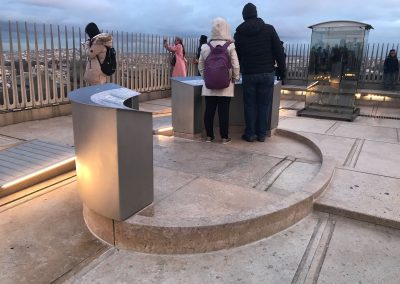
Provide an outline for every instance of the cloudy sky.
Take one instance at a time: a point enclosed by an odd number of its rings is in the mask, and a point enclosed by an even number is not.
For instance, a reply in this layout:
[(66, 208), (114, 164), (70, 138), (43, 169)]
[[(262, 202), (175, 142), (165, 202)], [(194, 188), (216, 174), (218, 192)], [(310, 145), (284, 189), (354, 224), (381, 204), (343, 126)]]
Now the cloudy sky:
[[(242, 22), (241, 10), (249, 0), (205, 0), (201, 1), (187, 0), (63, 0), (1, 0), (0, 20), (24, 21), (40, 23), (64, 24), (84, 27), (90, 21), (96, 22), (101, 29), (172, 35), (178, 35), (187, 36), (203, 34), (209, 34), (211, 20), (218, 16), (226, 18), (233, 29)], [(334, 20), (350, 20), (362, 22), (372, 25), (375, 29), (370, 32), (369, 42), (400, 42), (400, 0), (296, 0), (252, 0), (257, 7), (259, 16), (269, 23), (274, 25), (281, 39), (287, 42), (310, 42), (310, 31), (307, 27), (317, 23)]]

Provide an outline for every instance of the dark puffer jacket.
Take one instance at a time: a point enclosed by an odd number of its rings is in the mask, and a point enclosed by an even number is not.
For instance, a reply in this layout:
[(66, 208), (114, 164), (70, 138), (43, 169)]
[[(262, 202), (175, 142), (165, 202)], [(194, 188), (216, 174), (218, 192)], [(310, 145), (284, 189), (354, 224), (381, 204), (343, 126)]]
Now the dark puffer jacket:
[(399, 72), (399, 64), (397, 56), (389, 56), (385, 59), (384, 64), (384, 73), (394, 73)]
[(253, 74), (274, 72), (275, 68), (274, 69), (275, 62), (277, 63), (279, 72), (283, 76), (286, 71), (285, 59), (283, 47), (277, 34), (273, 26), (265, 23), (261, 18), (254, 17), (245, 20), (242, 24), (237, 27), (236, 32), (234, 36), (236, 48), (240, 64), (242, 74)]

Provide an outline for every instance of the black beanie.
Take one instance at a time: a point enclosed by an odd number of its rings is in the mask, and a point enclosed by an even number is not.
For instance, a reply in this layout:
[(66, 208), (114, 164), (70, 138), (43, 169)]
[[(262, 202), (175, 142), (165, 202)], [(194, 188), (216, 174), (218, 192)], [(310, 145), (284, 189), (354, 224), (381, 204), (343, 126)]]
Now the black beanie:
[(246, 20), (252, 18), (257, 18), (257, 10), (255, 5), (251, 3), (247, 3), (244, 7), (242, 13), (243, 19)]
[(100, 30), (99, 29), (95, 23), (92, 22), (88, 24), (85, 29), (86, 34), (90, 37), (88, 38), (92, 38), (97, 35), (100, 34)]

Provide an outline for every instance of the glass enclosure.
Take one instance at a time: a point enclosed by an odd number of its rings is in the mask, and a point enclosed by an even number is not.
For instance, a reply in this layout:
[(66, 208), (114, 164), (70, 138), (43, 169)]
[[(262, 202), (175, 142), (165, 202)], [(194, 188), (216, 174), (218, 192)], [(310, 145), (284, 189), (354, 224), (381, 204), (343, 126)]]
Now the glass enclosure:
[(371, 26), (361, 23), (345, 21), (338, 21), (319, 24), (310, 27), (312, 31), (308, 76), (306, 99), (306, 106), (305, 110), (311, 111), (322, 112), (339, 113), (352, 115), (355, 111), (354, 106), (355, 96), (361, 64), (363, 56), (363, 50), (367, 40), (368, 32)]

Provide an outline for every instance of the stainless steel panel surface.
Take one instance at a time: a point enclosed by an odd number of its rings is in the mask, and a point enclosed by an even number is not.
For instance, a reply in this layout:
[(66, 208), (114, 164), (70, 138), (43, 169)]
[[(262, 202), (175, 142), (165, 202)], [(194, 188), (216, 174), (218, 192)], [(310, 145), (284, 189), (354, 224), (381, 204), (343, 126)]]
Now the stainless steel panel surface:
[[(107, 107), (97, 104), (89, 98), (100, 91), (108, 97), (106, 90), (118, 88), (116, 84), (106, 84), (99, 87), (89, 87), (74, 91), (74, 95), (70, 96), (72, 104), (72, 114), (77, 163), (77, 177), (80, 196), (86, 206), (101, 215), (116, 220), (124, 220), (153, 202), (153, 153), (152, 130), (152, 117), (151, 113), (128, 109), (123, 103), (113, 100), (109, 105), (106, 100), (101, 100), (97, 96), (98, 102), (104, 102)], [(120, 108), (116, 107), (120, 103)]]
[[(200, 81), (202, 77), (198, 76), (193, 77), (175, 78), (171, 79), (172, 93), (172, 125), (175, 132), (192, 135), (202, 134), (204, 128), (203, 117), (205, 106), (205, 101), (201, 94), (202, 85)], [(244, 118), (243, 95), (243, 88), (241, 83), (236, 83), (234, 91), (234, 96), (231, 101), (230, 106), (230, 126), (244, 126), (245, 124)], [(270, 134), (270, 131), (278, 126), (279, 118), (279, 109), (281, 86), (281, 81), (275, 81), (273, 97), (271, 108), (271, 119), (267, 129)], [(214, 126), (218, 126), (218, 117), (216, 113), (214, 122)]]

